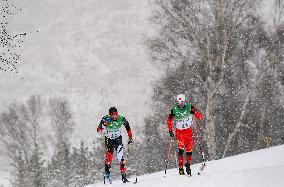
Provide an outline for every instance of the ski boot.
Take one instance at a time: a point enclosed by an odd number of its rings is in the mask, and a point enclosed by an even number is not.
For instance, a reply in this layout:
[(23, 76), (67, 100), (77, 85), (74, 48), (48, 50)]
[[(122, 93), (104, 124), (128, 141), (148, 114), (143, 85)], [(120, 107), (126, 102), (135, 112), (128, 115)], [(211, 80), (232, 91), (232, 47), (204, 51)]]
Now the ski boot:
[(129, 179), (126, 178), (126, 173), (124, 172), (121, 173), (123, 183), (124, 183), (131, 182), (127, 180)]
[(105, 179), (107, 179), (111, 185), (112, 181), (112, 177), (110, 173), (110, 171), (111, 165), (109, 164), (105, 164), (105, 168), (104, 181), (104, 185), (105, 183)]
[(185, 175), (183, 167), (182, 167), (180, 168), (179, 169), (179, 175)]
[(104, 177), (104, 185), (105, 183), (105, 179), (107, 179), (111, 185), (112, 183), (112, 177), (110, 173), (109, 172), (105, 172)]
[(191, 175), (190, 163), (186, 163), (185, 165), (186, 169), (186, 172), (188, 176), (192, 176)]

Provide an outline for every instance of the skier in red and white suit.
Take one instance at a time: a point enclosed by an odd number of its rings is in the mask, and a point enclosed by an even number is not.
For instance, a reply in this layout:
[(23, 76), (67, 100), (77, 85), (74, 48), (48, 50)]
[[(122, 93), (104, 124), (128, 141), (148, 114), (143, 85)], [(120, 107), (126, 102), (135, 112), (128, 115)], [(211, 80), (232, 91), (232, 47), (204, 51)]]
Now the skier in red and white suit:
[(179, 174), (181, 175), (185, 175), (183, 167), (184, 161), (183, 159), (184, 155), (184, 151), (186, 155), (186, 160), (185, 164), (187, 175), (191, 175), (190, 163), (192, 154), (193, 139), (192, 136), (193, 114), (198, 120), (202, 119), (202, 115), (198, 112), (194, 106), (189, 103), (186, 103), (185, 96), (184, 94), (181, 94), (177, 95), (177, 101), (176, 106), (172, 108), (169, 115), (167, 120), (167, 124), (170, 136), (174, 138), (173, 127), (173, 121), (175, 126), (176, 131), (175, 132), (178, 148), (178, 160)]

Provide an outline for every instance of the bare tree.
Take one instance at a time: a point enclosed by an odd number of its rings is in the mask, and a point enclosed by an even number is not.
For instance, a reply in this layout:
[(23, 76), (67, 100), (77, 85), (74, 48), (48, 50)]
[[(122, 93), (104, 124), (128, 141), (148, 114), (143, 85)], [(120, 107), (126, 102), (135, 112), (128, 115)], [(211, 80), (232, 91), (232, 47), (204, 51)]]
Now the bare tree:
[(13, 104), (9, 107), (8, 111), (1, 114), (1, 140), (4, 144), (7, 150), (7, 155), (10, 159), (14, 170), (15, 171), (11, 173), (14, 175), (16, 183), (13, 183), (17, 186), (21, 186), (24, 182), (24, 185), (33, 186), (37, 183), (43, 181), (42, 171), (39, 169), (42, 168), (42, 154), (38, 146), (40, 143), (39, 126), (39, 122), (41, 114), (41, 101), (40, 97), (33, 96), (28, 100), (28, 104)]
[(16, 187), (23, 187), (28, 186), (30, 185), (28, 181), (28, 173), (26, 167), (27, 169), (26, 163), (23, 159), (22, 156), (21, 151), (17, 157), (16, 163), (12, 163), (12, 165), (15, 169), (16, 168), (13, 172), (12, 170), (12, 175), (15, 176), (14, 180), (11, 181), (12, 185)]
[(273, 20), (274, 27), (276, 28), (280, 26), (283, 26), (284, 22), (284, 16), (283, 18), (284, 12), (284, 2), (280, 0), (274, 0), (273, 13), (274, 13)]
[(70, 159), (71, 155), (70, 154), (70, 144), (69, 140), (73, 129), (74, 124), (70, 107), (67, 101), (63, 99), (59, 98), (51, 98), (49, 104), (50, 102), (50, 112), (51, 122), (53, 129), (56, 144), (55, 151), (51, 165), (52, 169), (51, 170), (52, 173), (50, 174), (51, 178), (56, 185), (57, 186), (63, 186), (65, 187), (70, 186), (70, 179), (71, 174), (70, 167), (71, 166)]
[(55, 138), (57, 143), (56, 147), (56, 151), (60, 150), (62, 145), (65, 143), (69, 143), (69, 138), (72, 132), (72, 131), (74, 124), (72, 117), (72, 115), (69, 104), (66, 100), (59, 98), (54, 98), (50, 99), (50, 111), (51, 121), (54, 132)]
[(28, 160), (32, 150), (30, 137), (28, 135), (30, 128), (27, 121), (26, 116), (27, 115), (25, 106), (23, 105), (19, 105), (13, 104), (9, 107), (8, 112), (6, 112), (1, 114), (1, 125), (2, 129), (1, 134), (1, 139), (6, 146), (6, 148), (8, 151), (8, 157), (12, 160), (16, 159), (16, 153), (22, 152), (25, 160)]
[[(200, 99), (200, 103), (203, 102), (202, 107), (204, 111), (206, 121), (205, 132), (207, 143), (207, 147), (211, 158), (215, 158), (217, 154), (216, 135), (216, 116), (214, 113), (217, 102), (219, 96), (226, 87), (224, 80), (226, 74), (231, 73), (235, 74), (239, 73), (244, 76), (248, 76), (248, 74), (242, 73), (243, 69), (238, 67), (246, 68), (245, 61), (250, 58), (250, 54), (255, 52), (255, 44), (251, 41), (255, 34), (253, 29), (255, 20), (253, 14), (255, 0), (205, 0), (201, 1), (189, 0), (170, 0), (168, 1), (158, 1), (159, 8), (158, 13), (154, 17), (154, 21), (162, 26), (159, 36), (150, 41), (150, 46), (151, 54), (155, 62), (166, 64), (168, 68), (166, 71), (170, 71), (177, 68), (181, 64), (192, 66), (188, 71), (199, 84), (200, 90), (199, 95)], [(242, 103), (248, 102), (243, 99)]]
[[(225, 148), (223, 152), (223, 157), (226, 156), (228, 150), (233, 139), (242, 126), (246, 126), (242, 121), (244, 120), (245, 114), (249, 112), (249, 103), (255, 102), (255, 99), (260, 99), (256, 95), (262, 92), (268, 88), (271, 89), (277, 89), (278, 75), (277, 69), (283, 60), (283, 56), (281, 55), (281, 51), (283, 51), (283, 40), (281, 44), (281, 36), (277, 32), (281, 31), (282, 27), (284, 33), (283, 25), (284, 21), (283, 17), (284, 15), (284, 5), (283, 1), (275, 0), (272, 12), (274, 12), (273, 23), (274, 23), (273, 28), (266, 40), (266, 42), (263, 38), (261, 42), (265, 41), (265, 44), (260, 45), (260, 47), (257, 51), (254, 59), (253, 59), (248, 63), (255, 72), (249, 82), (252, 83), (247, 87), (245, 97), (245, 101), (242, 106), (242, 111), (240, 116), (232, 133), (230, 133), (226, 143)], [(264, 119), (266, 116), (267, 110), (271, 107), (267, 106), (272, 104), (270, 103), (262, 101), (262, 106), (259, 108), (261, 112), (259, 125), (258, 142), (258, 146), (264, 137)], [(273, 81), (270, 86), (266, 84), (266, 88), (264, 87), (258, 88), (267, 80)], [(266, 98), (267, 100), (270, 98)]]

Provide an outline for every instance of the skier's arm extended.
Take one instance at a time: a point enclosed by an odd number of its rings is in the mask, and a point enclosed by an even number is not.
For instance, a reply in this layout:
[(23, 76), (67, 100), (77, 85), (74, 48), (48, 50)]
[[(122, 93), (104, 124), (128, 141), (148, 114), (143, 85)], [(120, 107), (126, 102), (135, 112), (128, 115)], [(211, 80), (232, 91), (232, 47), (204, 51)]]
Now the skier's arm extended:
[(126, 119), (125, 116), (123, 119), (124, 123), (123, 124), (125, 127), (126, 128), (129, 139), (129, 142), (127, 143), (133, 143), (132, 136), (132, 131), (130, 127), (129, 123)]
[(103, 128), (102, 125), (103, 127), (104, 120), (102, 119), (97, 128), (97, 132), (101, 132)]
[(200, 120), (202, 119), (202, 116), (192, 104), (190, 111), (191, 114), (194, 114), (197, 119)]
[(109, 119), (110, 121), (109, 117), (103, 117), (97, 128), (97, 132), (101, 132), (104, 128), (104, 127), (108, 122), (109, 124)]
[(168, 117), (167, 122), (168, 129), (171, 137), (173, 137), (174, 136), (173, 131), (173, 119), (175, 115), (174, 114), (172, 109), (171, 112)]

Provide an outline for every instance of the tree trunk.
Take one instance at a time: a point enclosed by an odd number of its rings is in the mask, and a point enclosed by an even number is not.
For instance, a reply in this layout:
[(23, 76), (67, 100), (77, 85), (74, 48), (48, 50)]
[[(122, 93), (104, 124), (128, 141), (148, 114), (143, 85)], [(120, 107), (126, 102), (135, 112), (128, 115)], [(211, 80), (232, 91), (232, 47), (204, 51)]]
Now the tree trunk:
[(207, 137), (206, 139), (206, 143), (208, 150), (209, 155), (209, 159), (215, 159), (216, 157), (216, 149), (215, 132), (215, 124), (213, 118), (212, 120), (211, 112), (212, 106), (209, 94), (207, 94), (207, 103), (205, 116), (206, 118), (205, 133)]
[(239, 130), (242, 125), (242, 121), (245, 115), (247, 106), (248, 106), (250, 98), (250, 94), (247, 94), (247, 96), (242, 108), (240, 116), (236, 125), (233, 132), (229, 134), (227, 141), (225, 145), (225, 147), (222, 157), (225, 157), (232, 141), (237, 134)]

